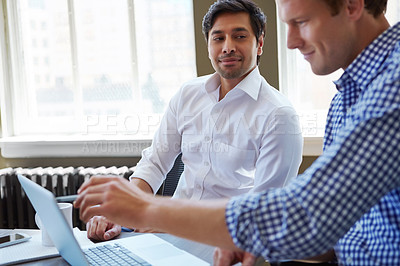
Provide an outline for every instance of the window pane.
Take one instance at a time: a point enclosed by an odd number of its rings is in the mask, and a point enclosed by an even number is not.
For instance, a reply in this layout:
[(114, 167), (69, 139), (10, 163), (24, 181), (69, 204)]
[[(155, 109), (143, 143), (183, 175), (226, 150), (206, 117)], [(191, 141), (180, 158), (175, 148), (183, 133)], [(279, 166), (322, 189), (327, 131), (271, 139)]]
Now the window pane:
[(132, 107), (138, 105), (133, 105), (134, 93), (133, 74), (131, 66), (132, 61), (129, 28), (128, 10), (127, 1), (93, 0), (81, 0), (75, 2), (75, 15), (77, 39), (77, 51), (79, 78), (78, 88), (76, 91), (78, 98), (82, 96), (82, 111), (84, 115), (115, 115), (137, 111)]
[[(24, 59), (23, 69), (26, 77), (26, 93), (29, 95), (25, 112), (21, 114), (23, 118), (28, 116), (32, 118), (73, 115), (73, 84), (70, 38), (68, 23), (68, 9), (67, 2), (63, 0), (30, 0), (21, 2), (21, 36)], [(20, 99), (24, 97), (25, 93), (21, 91)], [(21, 107), (17, 109), (23, 111)]]
[(138, 47), (139, 77), (139, 86), (141, 89), (143, 100), (150, 104), (154, 112), (159, 113), (163, 111), (168, 101), (177, 90), (184, 82), (188, 81), (188, 77), (196, 77), (196, 72), (195, 65), (193, 12), (192, 1), (172, 0), (157, 0), (149, 1), (135, 0), (135, 17), (137, 36), (139, 36), (137, 43)]
[(386, 16), (388, 19), (390, 24), (393, 25), (398, 22), (400, 21), (400, 2), (397, 0), (389, 0), (388, 3), (387, 7)]
[(19, 81), (14, 98), (15, 106), (19, 106), (14, 115), (15, 134), (20, 135), (36, 133), (135, 134), (145, 138), (151, 138), (170, 99), (184, 82), (196, 76), (194, 34), (192, 0), (149, 0), (145, 1), (125, 0), (81, 0), (77, 1), (57, 0), (18, 0), (18, 25), (10, 25), (16, 27), (17, 39), (22, 44), (12, 43), (18, 54), (13, 70), (15, 79)]

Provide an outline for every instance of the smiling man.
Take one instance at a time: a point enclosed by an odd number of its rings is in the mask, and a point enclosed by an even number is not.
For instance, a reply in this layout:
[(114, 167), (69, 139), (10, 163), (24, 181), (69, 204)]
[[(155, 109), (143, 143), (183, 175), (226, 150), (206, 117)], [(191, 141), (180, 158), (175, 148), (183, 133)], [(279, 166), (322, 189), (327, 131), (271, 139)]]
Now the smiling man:
[[(208, 46), (209, 56), (216, 73), (206, 76), (200, 77), (186, 83), (171, 100), (160, 126), (154, 137), (152, 146), (144, 151), (129, 184), (151, 194), (158, 190), (178, 155), (182, 152), (182, 160), (185, 166), (173, 198), (197, 200), (227, 198), (246, 193), (260, 192), (273, 187), (283, 187), (292, 177), (296, 176), (302, 157), (302, 139), (296, 113), (286, 98), (266, 82), (259, 72), (258, 65), (263, 49), (266, 18), (262, 11), (253, 2), (246, 0), (217, 1), (211, 6), (203, 21), (203, 31)], [(87, 223), (88, 237), (98, 240), (108, 240), (119, 234), (121, 229), (119, 225), (110, 222), (103, 217), (96, 216)]]

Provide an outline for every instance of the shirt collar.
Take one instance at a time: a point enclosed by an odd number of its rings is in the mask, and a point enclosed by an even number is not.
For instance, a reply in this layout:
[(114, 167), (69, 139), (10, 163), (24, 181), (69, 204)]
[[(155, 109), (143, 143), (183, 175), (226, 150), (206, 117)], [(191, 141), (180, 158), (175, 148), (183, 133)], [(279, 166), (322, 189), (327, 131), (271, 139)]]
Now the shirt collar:
[(366, 88), (379, 72), (385, 60), (394, 48), (396, 44), (400, 39), (400, 22), (395, 25), (387, 30), (383, 33), (364, 49), (361, 53), (350, 65), (345, 71), (339, 80), (334, 83), (340, 87), (344, 87), (348, 83), (350, 79), (357, 84), (357, 86), (362, 90)]
[[(258, 66), (253, 70), (239, 83), (231, 90), (239, 89), (241, 90), (247, 94), (252, 98), (257, 101), (261, 85), (261, 77)], [(209, 94), (213, 93), (217, 89), (218, 89), (221, 83), (220, 80), (220, 75), (217, 73), (215, 73), (210, 76), (210, 78), (206, 81), (205, 85), (205, 89)]]

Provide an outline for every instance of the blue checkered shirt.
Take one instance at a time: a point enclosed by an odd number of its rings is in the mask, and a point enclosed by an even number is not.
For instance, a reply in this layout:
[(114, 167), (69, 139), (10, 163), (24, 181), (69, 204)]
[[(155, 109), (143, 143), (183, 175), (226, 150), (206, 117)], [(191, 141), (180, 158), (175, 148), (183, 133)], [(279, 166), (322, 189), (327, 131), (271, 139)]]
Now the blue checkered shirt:
[(324, 152), (307, 170), (282, 189), (271, 189), (264, 193), (239, 196), (231, 199), (226, 209), (226, 224), (235, 244), (242, 249), (263, 257), (271, 261), (306, 258), (323, 253), (334, 247), (339, 263), (343, 265), (400, 265), (400, 22), (386, 31), (371, 43), (353, 62), (336, 83), (338, 91), (332, 102), (328, 116), (324, 141)]

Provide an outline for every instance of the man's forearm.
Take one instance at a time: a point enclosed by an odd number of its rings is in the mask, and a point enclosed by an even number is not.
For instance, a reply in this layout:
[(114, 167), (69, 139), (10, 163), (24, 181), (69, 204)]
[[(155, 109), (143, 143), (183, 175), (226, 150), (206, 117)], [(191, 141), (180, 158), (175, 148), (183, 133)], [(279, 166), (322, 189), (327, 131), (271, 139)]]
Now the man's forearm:
[(234, 245), (228, 231), (225, 220), (225, 208), (228, 200), (210, 201), (200, 201), (202, 202), (174, 199), (167, 200), (157, 196), (146, 212), (146, 222), (150, 227), (155, 228), (161, 231), (179, 236), (185, 238), (215, 246), (223, 247), (229, 249), (238, 250)]
[(113, 223), (132, 228), (151, 228), (155, 230), (172, 234), (196, 241), (233, 250), (237, 250), (234, 245), (228, 231), (225, 219), (225, 211), (228, 200), (212, 200), (197, 201), (185, 199), (173, 199), (166, 197), (155, 196), (145, 192), (137, 186), (131, 184), (126, 179), (117, 177), (100, 177), (92, 178), (83, 184), (78, 191), (79, 195), (74, 204), (76, 208), (80, 208), (80, 216), (83, 221), (87, 222), (91, 217), (100, 215), (105, 217)]

